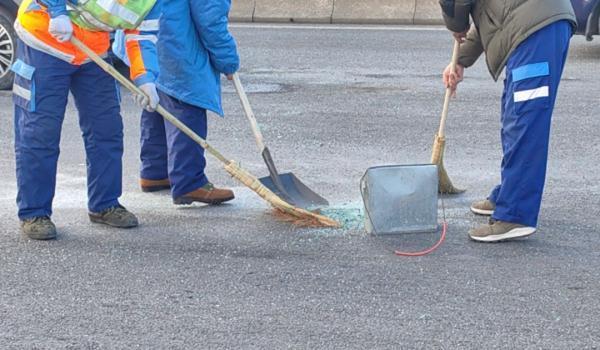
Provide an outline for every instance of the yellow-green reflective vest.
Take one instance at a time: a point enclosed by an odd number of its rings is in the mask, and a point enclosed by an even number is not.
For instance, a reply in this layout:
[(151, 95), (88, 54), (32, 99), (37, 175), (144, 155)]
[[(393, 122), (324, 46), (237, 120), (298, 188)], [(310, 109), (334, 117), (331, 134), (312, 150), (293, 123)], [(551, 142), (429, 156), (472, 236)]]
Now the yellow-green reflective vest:
[(69, 13), (72, 21), (82, 28), (92, 31), (111, 31), (121, 29), (134, 29), (138, 27), (153, 7), (157, 0), (79, 0), (75, 2), (69, 1)]

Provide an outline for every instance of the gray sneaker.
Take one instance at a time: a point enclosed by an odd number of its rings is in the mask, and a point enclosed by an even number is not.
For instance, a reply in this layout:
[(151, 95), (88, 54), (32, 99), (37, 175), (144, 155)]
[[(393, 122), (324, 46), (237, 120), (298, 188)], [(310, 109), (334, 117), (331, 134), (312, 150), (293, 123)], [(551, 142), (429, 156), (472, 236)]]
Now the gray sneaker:
[(120, 205), (106, 209), (99, 213), (89, 212), (89, 217), (91, 222), (103, 224), (119, 228), (132, 228), (138, 226), (138, 220), (136, 216)]
[(489, 200), (487, 199), (485, 200), (479, 201), (472, 203), (471, 207), (470, 208), (472, 212), (479, 215), (490, 216), (492, 215), (495, 209), (495, 204)]
[(471, 230), (468, 232), (470, 239), (481, 242), (496, 242), (519, 238), (526, 237), (531, 235), (536, 232), (536, 228), (508, 222), (490, 220), (490, 223)]
[(21, 232), (26, 236), (31, 239), (38, 240), (50, 240), (55, 239), (57, 235), (55, 226), (52, 222), (49, 217), (43, 216), (45, 217), (37, 217), (29, 219), (22, 220), (20, 224)]

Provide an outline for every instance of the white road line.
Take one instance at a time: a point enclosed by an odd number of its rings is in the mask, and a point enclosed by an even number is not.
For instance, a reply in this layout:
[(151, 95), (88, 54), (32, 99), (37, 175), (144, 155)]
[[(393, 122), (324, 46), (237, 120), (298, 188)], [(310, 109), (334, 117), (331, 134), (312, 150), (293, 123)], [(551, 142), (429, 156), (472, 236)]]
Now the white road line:
[(254, 29), (290, 29), (313, 30), (350, 30), (373, 31), (447, 31), (447, 29), (442, 26), (428, 26), (408, 25), (404, 26), (394, 25), (363, 25), (359, 26), (355, 25), (319, 25), (297, 24), (264, 24), (234, 23), (229, 25), (232, 28), (239, 28), (243, 29), (247, 28)]

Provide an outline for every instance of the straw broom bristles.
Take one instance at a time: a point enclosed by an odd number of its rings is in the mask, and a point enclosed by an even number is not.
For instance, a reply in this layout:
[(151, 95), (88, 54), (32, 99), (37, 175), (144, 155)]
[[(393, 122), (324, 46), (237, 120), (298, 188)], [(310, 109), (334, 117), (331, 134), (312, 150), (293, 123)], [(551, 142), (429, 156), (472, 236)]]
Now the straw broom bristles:
[(437, 166), (438, 170), (439, 186), (438, 191), (442, 194), (457, 194), (462, 193), (466, 190), (456, 188), (453, 184), (448, 175), (446, 171), (443, 163), (443, 159), (445, 147), (445, 138), (440, 137), (436, 136), (433, 147), (431, 163)]

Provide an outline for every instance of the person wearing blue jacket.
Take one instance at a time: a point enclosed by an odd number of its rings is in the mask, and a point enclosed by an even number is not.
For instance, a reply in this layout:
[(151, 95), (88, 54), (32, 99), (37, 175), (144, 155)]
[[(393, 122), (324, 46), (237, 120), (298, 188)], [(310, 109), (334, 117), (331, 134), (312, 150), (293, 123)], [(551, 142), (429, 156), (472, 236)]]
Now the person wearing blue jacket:
[[(231, 4), (230, 0), (159, 1), (161, 7), (157, 42), (155, 51), (160, 69), (157, 80), (152, 83), (149, 79), (136, 77), (134, 81), (144, 91), (145, 96), (137, 96), (137, 102), (149, 112), (153, 112), (159, 102), (167, 110), (203, 138), (207, 138), (207, 109), (223, 117), (220, 80), (223, 73), (229, 80), (239, 67), (239, 59), (236, 42), (228, 30), (228, 15)], [(178, 129), (155, 114), (145, 114), (142, 119), (142, 186), (146, 190), (155, 190), (170, 185), (174, 204), (190, 204), (194, 202), (217, 204), (234, 199), (234, 194), (230, 189), (218, 189), (210, 183), (204, 172), (206, 164), (203, 148)], [(147, 48), (147, 53), (140, 56), (152, 66), (152, 50)]]

